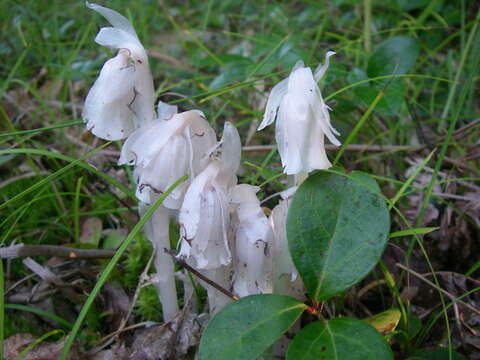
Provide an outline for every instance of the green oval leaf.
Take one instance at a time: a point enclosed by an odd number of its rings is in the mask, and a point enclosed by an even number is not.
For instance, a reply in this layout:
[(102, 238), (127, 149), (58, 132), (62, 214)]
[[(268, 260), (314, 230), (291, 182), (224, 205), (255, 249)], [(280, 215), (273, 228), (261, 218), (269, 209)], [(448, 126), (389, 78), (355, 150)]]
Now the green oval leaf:
[(403, 74), (408, 72), (414, 65), (419, 53), (419, 41), (413, 38), (406, 36), (397, 36), (384, 41), (379, 45), (371, 56), (368, 63), (367, 72), (369, 77), (374, 77), (383, 75), (398, 74)]
[(248, 296), (229, 304), (214, 317), (208, 324), (203, 334), (200, 344), (200, 360), (236, 360), (254, 360), (258, 357), (285, 332), (293, 325), (305, 309), (306, 305), (288, 296), (269, 294)]
[(372, 327), (359, 320), (348, 318), (336, 318), (325, 322), (315, 322), (308, 325), (298, 333), (289, 346), (286, 359), (289, 360), (389, 360), (394, 358), (390, 348), (379, 333)]
[(388, 239), (390, 223), (388, 210), (385, 202), (374, 179), (362, 172), (353, 172), (347, 176), (324, 171), (320, 171), (311, 176), (299, 187), (290, 206), (287, 219), (287, 235), (292, 259), (311, 297), (317, 301), (327, 300), (337, 294), (349, 288), (367, 275), (379, 260)]

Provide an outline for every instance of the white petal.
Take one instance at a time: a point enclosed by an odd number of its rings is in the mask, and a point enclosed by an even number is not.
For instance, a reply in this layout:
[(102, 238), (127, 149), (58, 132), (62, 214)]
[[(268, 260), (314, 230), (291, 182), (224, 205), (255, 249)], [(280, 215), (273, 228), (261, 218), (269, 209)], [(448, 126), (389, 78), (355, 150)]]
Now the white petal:
[(230, 194), (231, 202), (237, 203), (246, 202), (250, 202), (256, 204), (260, 203), (256, 195), (256, 194), (260, 189), (260, 187), (247, 184), (240, 184), (235, 186), (231, 189)]
[[(216, 183), (216, 178), (220, 171), (219, 163), (214, 161), (194, 179), (185, 196), (184, 201), (180, 210), (179, 221), (182, 228), (182, 243), (187, 243), (192, 248), (187, 251), (191, 257), (195, 259), (198, 269), (214, 269), (220, 266), (229, 264), (231, 260), (227, 230), (229, 223), (228, 199), (225, 187)], [(188, 245), (182, 244), (182, 248)]]
[(116, 49), (129, 49), (132, 53), (135, 49), (138, 51), (137, 47), (143, 48), (139, 42), (137, 38), (133, 37), (128, 33), (122, 30), (115, 28), (109, 27), (101, 28), (96, 37), (95, 40), (100, 45)]
[[(287, 129), (287, 123), (288, 119), (286, 116), (286, 107), (281, 105), (278, 111), (277, 120), (275, 128), (275, 136), (277, 144), (278, 151), (281, 158), (282, 164), (284, 168), (286, 155), (288, 147), (287, 134), (288, 134)], [(284, 96), (282, 103), (286, 101)]]
[(240, 165), (241, 151), (241, 142), (239, 134), (236, 128), (233, 124), (229, 122), (225, 122), (223, 134), (221, 142), (222, 142), (222, 151), (220, 159), (224, 170), (233, 174), (237, 172)]
[(138, 129), (131, 134), (123, 144), (120, 156), (118, 162), (119, 165), (136, 165), (138, 156), (137, 155), (132, 148), (134, 147), (138, 140), (143, 135), (145, 131), (149, 131), (145, 127), (141, 127), (143, 128)]
[(305, 66), (303, 60), (298, 60), (295, 64), (291, 71), (291, 73), (292, 73), (301, 68), (304, 68)]
[(157, 113), (158, 119), (163, 120), (168, 120), (178, 113), (178, 106), (176, 105), (171, 105), (161, 101), (159, 101), (157, 107)]
[(181, 129), (183, 125), (181, 119), (175, 117), (168, 121), (159, 120), (154, 122), (151, 126), (142, 128), (140, 129), (141, 133), (131, 147), (131, 151), (135, 153), (137, 157), (137, 164), (140, 164), (145, 167), (155, 158), (161, 149), (162, 149), (172, 136), (176, 135)]
[(310, 148), (307, 155), (307, 173), (314, 170), (321, 169), (327, 169), (332, 166), (327, 156), (325, 149), (323, 132), (317, 127), (316, 131), (312, 131), (310, 134), (310, 139), (309, 144)]
[(212, 163), (193, 180), (186, 193), (179, 215), (179, 222), (185, 231), (185, 238), (189, 241), (193, 239), (197, 235), (198, 227), (202, 210), (202, 201), (204, 189), (217, 175), (220, 169), (216, 163)]
[(195, 175), (201, 172), (207, 165), (209, 161), (208, 152), (217, 142), (215, 131), (205, 119), (201, 117), (197, 117), (196, 120), (190, 123), (190, 128), (191, 140), (193, 151), (193, 159), (192, 157), (193, 168)]
[[(283, 132), (277, 131), (276, 136), (277, 143), (281, 145), (282, 141), (286, 143), (281, 159), (285, 174), (295, 174), (301, 172), (305, 172), (306, 150), (308, 150), (308, 143), (306, 143), (306, 139), (309, 133), (309, 126), (312, 126), (309, 122), (308, 106), (304, 98), (298, 97), (295, 93), (288, 94), (281, 105)], [(282, 134), (286, 139), (278, 138)]]
[(113, 10), (99, 5), (95, 3), (86, 2), (86, 6), (102, 15), (111, 25), (128, 33), (137, 39), (137, 35), (132, 25), (129, 20), (119, 13)]
[(224, 229), (225, 224), (224, 219), (225, 214), (222, 210), (222, 199), (216, 191), (211, 191), (214, 189), (209, 189), (204, 194), (204, 203), (197, 233), (194, 239), (191, 241), (193, 250), (191, 255), (196, 261), (198, 269), (214, 269), (230, 263), (231, 257), (228, 244), (225, 244)]
[(330, 61), (329, 58), (337, 53), (331, 50), (327, 52), (325, 56), (325, 61), (323, 65), (319, 65), (316, 69), (314, 73), (314, 78), (317, 83), (320, 79), (321, 79), (328, 69)]
[(117, 56), (107, 61), (103, 67), (98, 78), (90, 90), (85, 101), (82, 117), (87, 124), (87, 128), (94, 134), (99, 137), (108, 140), (120, 140), (132, 133), (135, 128), (133, 120), (134, 114), (128, 105), (134, 100), (134, 83), (135, 75), (134, 68), (128, 65), (128, 58), (124, 51), (120, 51)]
[(228, 200), (223, 190), (214, 185), (204, 192), (205, 204), (201, 216), (196, 237), (192, 241), (193, 251), (192, 255), (196, 260), (198, 269), (214, 269), (224, 265), (228, 265), (231, 261), (231, 257), (226, 228), (229, 221), (228, 204)]
[(288, 85), (288, 78), (281, 81), (273, 87), (268, 98), (266, 107), (263, 119), (257, 130), (261, 130), (272, 123), (275, 119), (277, 112), (277, 110), (281, 102), (287, 91)]
[(255, 195), (255, 187), (247, 185), (238, 185), (236, 188), (237, 195), (244, 194), (243, 201), (240, 202), (236, 210), (238, 221), (236, 228), (235, 276), (234, 283), (234, 291), (240, 296), (262, 293), (271, 292), (272, 288), (271, 280), (272, 272), (272, 266), (270, 252), (270, 248), (272, 245), (273, 235), (272, 230), (268, 221), (260, 206), (259, 202)]
[(322, 97), (320, 90), (317, 85), (315, 90), (315, 94), (312, 98), (311, 104), (312, 110), (318, 124), (331, 143), (339, 147), (342, 144), (336, 138), (333, 134), (340, 135), (337, 130), (332, 127), (330, 120), (330, 116), (328, 108), (325, 104)]
[[(139, 180), (137, 186), (137, 196), (141, 201), (148, 202), (153, 202), (177, 180), (188, 172), (188, 165), (189, 151), (185, 139), (180, 136), (172, 136), (155, 158), (139, 171)], [(179, 209), (188, 184), (182, 183), (173, 190), (165, 200), (163, 204), (166, 208)]]

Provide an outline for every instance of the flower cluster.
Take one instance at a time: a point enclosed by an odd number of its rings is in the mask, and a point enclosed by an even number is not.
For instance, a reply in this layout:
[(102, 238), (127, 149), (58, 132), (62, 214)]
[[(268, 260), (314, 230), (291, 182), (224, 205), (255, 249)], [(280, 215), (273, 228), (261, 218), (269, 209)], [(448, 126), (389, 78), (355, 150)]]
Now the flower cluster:
[[(277, 292), (290, 295), (300, 299), (304, 299), (304, 288), (290, 258), (285, 227), (289, 201), (296, 188), (291, 188), (281, 194), (283, 199), (267, 218), (256, 195), (260, 188), (245, 184), (239, 184), (236, 175), (240, 165), (241, 143), (237, 130), (231, 122), (225, 122), (222, 138), (218, 142), (215, 132), (201, 111), (192, 110), (179, 113), (177, 107), (160, 102), (155, 113), (153, 82), (149, 67), (147, 54), (133, 27), (127, 19), (113, 10), (94, 4), (87, 3), (88, 7), (103, 15), (113, 26), (101, 29), (95, 39), (97, 43), (118, 50), (118, 54), (106, 62), (86, 98), (83, 114), (88, 129), (99, 138), (110, 140), (125, 140), (118, 163), (133, 166), (140, 215), (183, 175), (188, 174), (188, 180), (177, 187), (170, 193), (146, 224), (144, 232), (156, 249), (155, 262), (157, 275), (154, 279), (162, 305), (164, 319), (168, 321), (174, 318), (179, 309), (175, 284), (174, 265), (170, 256), (162, 250), (169, 247), (169, 222), (175, 218), (180, 226), (179, 257), (212, 281), (239, 297), (256, 294)], [(277, 119), (276, 137), (283, 166), (287, 174), (299, 174), (330, 167), (323, 144), (325, 134), (333, 144), (340, 144), (333, 134), (338, 134), (330, 124), (329, 109), (323, 100), (316, 82), (322, 77), (328, 67), (328, 61), (333, 52), (328, 52), (325, 64), (313, 73), (301, 63), (296, 66), (289, 77), (274, 87), (269, 98), (261, 129)], [(200, 282), (207, 289), (210, 313), (214, 313), (222, 308), (230, 299), (209, 284)]]
[(332, 166), (325, 153), (324, 140), (325, 135), (335, 145), (341, 145), (334, 135), (340, 135), (331, 125), (329, 112), (331, 109), (325, 104), (317, 83), (327, 71), (329, 64), (329, 58), (336, 53), (329, 50), (325, 57), (325, 64), (317, 68), (314, 73), (300, 61), (295, 66), (288, 78), (281, 81), (273, 88), (269, 96), (263, 120), (258, 129), (261, 130), (272, 123), (276, 119), (276, 139), (280, 156), (285, 173), (291, 175), (310, 172), (317, 169), (326, 169)]

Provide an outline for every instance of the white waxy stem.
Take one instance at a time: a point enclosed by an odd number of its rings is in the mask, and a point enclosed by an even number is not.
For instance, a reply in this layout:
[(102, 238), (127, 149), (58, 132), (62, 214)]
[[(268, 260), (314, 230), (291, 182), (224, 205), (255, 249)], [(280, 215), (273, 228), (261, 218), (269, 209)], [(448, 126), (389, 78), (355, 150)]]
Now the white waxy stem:
[[(135, 177), (137, 181), (137, 198), (150, 205), (179, 178), (186, 174), (192, 179), (205, 168), (208, 162), (207, 152), (216, 142), (215, 133), (202, 114), (196, 111), (189, 111), (172, 115), (172, 109), (161, 105), (163, 117), (171, 116), (170, 120), (159, 120), (149, 125), (136, 130), (127, 140), (122, 149), (119, 164), (126, 164), (135, 165)], [(165, 200), (163, 205), (172, 209), (179, 209), (183, 201), (183, 197), (191, 181), (187, 181), (179, 185)]]
[[(199, 281), (202, 285), (207, 291), (208, 300), (210, 315), (213, 316), (227, 305), (232, 300), (227, 296), (212, 286), (202, 281)], [(209, 279), (213, 281), (228, 291), (230, 286), (231, 280), (231, 266), (222, 266), (215, 269), (206, 270), (202, 270), (201, 273)]]
[(291, 188), (282, 193), (283, 200), (273, 209), (269, 219), (274, 233), (274, 239), (272, 249), (272, 254), (273, 268), (272, 272), (273, 282), (273, 292), (279, 294), (288, 295), (302, 301), (306, 299), (304, 285), (291, 259), (286, 232), (286, 222), (289, 204), (291, 198), (296, 188)]
[(104, 16), (114, 27), (103, 28), (99, 31), (95, 40), (99, 44), (110, 48), (119, 49), (119, 53), (104, 64), (99, 76), (87, 95), (82, 116), (89, 130), (98, 137), (108, 140), (121, 140), (130, 135), (136, 128), (150, 123), (155, 119), (154, 104), (154, 91), (153, 80), (150, 72), (147, 54), (133, 27), (127, 19), (115, 11), (92, 3), (86, 3), (88, 7)]
[(237, 296), (242, 297), (253, 294), (272, 293), (272, 265), (271, 250), (273, 238), (272, 230), (268, 220), (260, 206), (260, 203), (255, 194), (260, 188), (246, 184), (242, 184), (234, 187), (231, 192), (232, 196), (231, 202), (237, 205), (235, 212), (236, 218), (235, 234), (234, 279), (233, 286), (234, 292)]
[(315, 79), (323, 76), (329, 65), (329, 58), (334, 52), (328, 52), (324, 66), (318, 69), (315, 78), (310, 68), (304, 67), (303, 62), (298, 62), (292, 71), (288, 78), (275, 85), (269, 96), (263, 120), (259, 127), (259, 131), (269, 125), (276, 119), (276, 139), (280, 156), (285, 173), (291, 175), (301, 173), (308, 173), (316, 169), (326, 169), (332, 166), (325, 153), (324, 136), (327, 136), (331, 143), (337, 146), (341, 144), (334, 135), (340, 134), (332, 127), (330, 121), (329, 108), (325, 103)]
[[(156, 269), (156, 275), (154, 284), (157, 289), (162, 307), (163, 317), (165, 321), (169, 321), (173, 319), (179, 310), (175, 283), (174, 266), (171, 256), (164, 251), (165, 248), (170, 249), (169, 232), (169, 210), (161, 205), (159, 206), (145, 225), (144, 231), (147, 238), (152, 242), (155, 252), (154, 265)], [(139, 210), (141, 217), (146, 211), (149, 206), (140, 202)]]

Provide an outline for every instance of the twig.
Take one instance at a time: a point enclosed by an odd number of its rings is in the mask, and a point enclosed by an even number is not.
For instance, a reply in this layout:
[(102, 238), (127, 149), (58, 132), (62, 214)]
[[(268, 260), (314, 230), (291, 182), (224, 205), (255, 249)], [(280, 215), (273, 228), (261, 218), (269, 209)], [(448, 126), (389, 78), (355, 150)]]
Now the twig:
[(224, 294), (225, 295), (235, 301), (239, 298), (233, 294), (232, 293), (216, 283), (203, 275), (199, 272), (190, 266), (184, 261), (176, 257), (176, 255), (175, 251), (164, 248), (165, 252), (172, 256), (173, 260), (178, 264), (205, 282)]
[(445, 290), (439, 287), (435, 284), (427, 279), (422, 275), (419, 273), (414, 271), (399, 263), (396, 263), (396, 266), (405, 271), (411, 274), (433, 287), (440, 291), (448, 297), (455, 303), (457, 303), (465, 307), (478, 315), (480, 315), (480, 311), (469, 304), (459, 299)]
[[(146, 322), (142, 322), (125, 327), (120, 328), (113, 332), (105, 336), (97, 342), (102, 344), (102, 345), (93, 349), (88, 351), (88, 355), (92, 356), (93, 355), (94, 355), (102, 350), (107, 346), (111, 344), (111, 341), (106, 341), (109, 340), (115, 340), (116, 337), (120, 334), (126, 331), (132, 330), (140, 327), (144, 327), (149, 325), (153, 323), (152, 321), (144, 321)], [(169, 323), (165, 323), (161, 326), (165, 326)]]
[(0, 259), (7, 259), (21, 257), (44, 256), (52, 257), (51, 256), (63, 257), (72, 259), (79, 258), (110, 258), (114, 255), (116, 250), (112, 249), (80, 249), (49, 245), (29, 245), (20, 244), (11, 246), (0, 248)]
[[(414, 152), (420, 150), (424, 148), (424, 146), (415, 146), (393, 145), (375, 145), (355, 144), (351, 144), (346, 147), (346, 151), (379, 151), (377, 152), (386, 151), (408, 151)], [(242, 150), (245, 151), (269, 151), (273, 149), (273, 145), (253, 145), (251, 146), (244, 146)], [(330, 144), (326, 144), (325, 147), (328, 150), (335, 150), (339, 147)]]
[[(446, 136), (441, 136), (430, 144), (418, 145), (419, 146), (397, 145), (382, 145), (370, 144), (372, 145), (364, 144), (351, 144), (346, 147), (346, 151), (371, 151), (375, 152), (392, 151), (401, 151), (414, 152), (425, 149), (427, 147), (436, 145), (443, 142)], [(467, 130), (480, 124), (480, 119), (476, 119), (469, 124), (455, 131), (452, 135), (456, 138), (463, 134)], [(269, 151), (273, 149), (273, 145), (254, 145), (250, 146), (244, 146), (242, 150), (245, 151), (260, 151)], [(325, 144), (325, 149), (330, 150), (335, 150), (339, 148), (335, 145), (329, 144)]]

